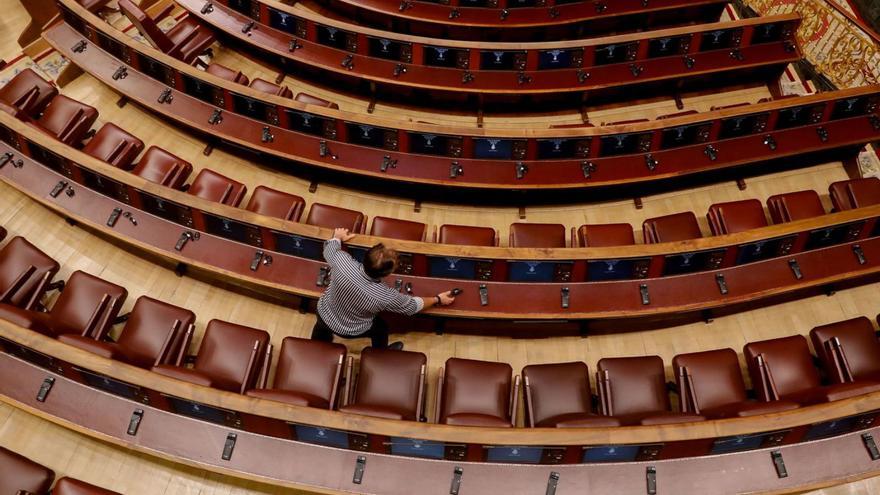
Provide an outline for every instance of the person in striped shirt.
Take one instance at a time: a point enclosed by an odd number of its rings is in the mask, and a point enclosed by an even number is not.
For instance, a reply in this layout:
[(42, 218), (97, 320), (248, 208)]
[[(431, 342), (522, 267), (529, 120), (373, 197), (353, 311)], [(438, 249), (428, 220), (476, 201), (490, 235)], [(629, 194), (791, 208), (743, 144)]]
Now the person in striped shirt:
[(384, 311), (404, 314), (410, 316), (434, 306), (444, 306), (452, 304), (455, 299), (450, 290), (429, 298), (411, 296), (400, 292), (383, 283), (382, 279), (394, 272), (397, 264), (397, 252), (380, 243), (367, 250), (363, 265), (342, 249), (342, 244), (355, 237), (348, 229), (336, 228), (333, 237), (324, 243), (323, 255), (330, 268), (330, 284), (317, 303), (317, 319), (311, 339), (332, 342), (334, 335), (344, 338), (370, 337), (373, 348), (403, 349), (403, 342), (395, 342), (389, 346), (387, 324), (377, 314)]

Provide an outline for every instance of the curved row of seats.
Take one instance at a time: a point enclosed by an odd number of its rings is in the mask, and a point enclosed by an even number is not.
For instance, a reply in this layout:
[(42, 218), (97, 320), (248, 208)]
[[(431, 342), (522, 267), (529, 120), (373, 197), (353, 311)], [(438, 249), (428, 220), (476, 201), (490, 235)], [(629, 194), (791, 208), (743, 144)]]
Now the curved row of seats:
[(52, 486), (55, 476), (53, 471), (23, 456), (0, 446), (0, 494), (39, 495), (68, 495), (122, 495), (117, 492), (112, 491), (75, 479), (67, 477), (62, 477)]

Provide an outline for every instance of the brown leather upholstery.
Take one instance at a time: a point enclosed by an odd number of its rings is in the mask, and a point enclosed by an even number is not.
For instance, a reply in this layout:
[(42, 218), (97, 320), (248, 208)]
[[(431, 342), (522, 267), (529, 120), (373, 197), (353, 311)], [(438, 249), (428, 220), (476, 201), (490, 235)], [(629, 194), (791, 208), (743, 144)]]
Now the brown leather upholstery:
[(360, 369), (352, 402), (348, 405), (341, 407), (340, 411), (362, 415), (393, 419), (415, 421), (419, 419), (424, 391), (424, 368), (426, 364), (426, 355), (416, 352), (369, 348), (362, 350), (360, 361)]
[(52, 495), (122, 495), (122, 494), (71, 478), (64, 477), (59, 479), (52, 491)]
[(562, 247), (566, 247), (566, 242), (565, 238), (566, 234), (565, 227), (560, 224), (542, 224), (514, 223), (510, 225), (509, 242), (509, 247), (528, 247), (539, 248), (546, 247), (551, 248)]
[(224, 204), (229, 206), (238, 207), (246, 194), (247, 189), (245, 185), (209, 169), (202, 169), (198, 174), (187, 191), (190, 194), (206, 200)]
[(213, 62), (206, 68), (206, 72), (213, 75), (228, 81), (247, 86), (250, 82), (247, 76), (246, 76), (240, 71), (232, 69), (217, 63)]
[(370, 232), (370, 235), (395, 239), (415, 241), (424, 241), (427, 229), (425, 224), (418, 222), (376, 216), (373, 220)]
[(723, 235), (736, 233), (767, 226), (768, 224), (761, 202), (756, 199), (712, 204), (708, 210), (707, 217), (712, 235)]
[(697, 413), (712, 419), (731, 417), (745, 417), (794, 409), (798, 407), (797, 403), (786, 401), (759, 402), (748, 399), (737, 354), (732, 348), (677, 355), (673, 360), (673, 370), (679, 390), (682, 407), (686, 412)]
[(195, 314), (191, 311), (144, 296), (140, 296), (137, 301), (117, 341), (113, 342), (100, 341), (78, 335), (69, 334), (60, 336), (60, 341), (108, 358), (123, 361), (133, 365), (148, 369), (157, 364), (162, 353), (165, 359), (175, 355), (181, 338), (188, 327), (195, 322)]
[(172, 154), (161, 148), (152, 145), (141, 158), (139, 162), (132, 171), (132, 174), (152, 182), (176, 189), (181, 189), (191, 173), (193, 169), (192, 165), (188, 162)]
[(37, 290), (41, 290), (40, 286), (50, 283), (59, 269), (60, 264), (22, 237), (13, 237), (0, 251), (0, 302), (27, 309), (30, 301)]
[(168, 376), (200, 385), (212, 387), (233, 392), (243, 393), (253, 387), (258, 377), (264, 352), (271, 339), (266, 331), (213, 319), (208, 324), (192, 369), (169, 365), (153, 366), (152, 371)]
[(344, 345), (300, 338), (286, 337), (283, 341), (278, 360), (273, 388), (254, 389), (247, 392), (249, 396), (279, 401), (295, 405), (331, 409), (335, 403), (335, 398), (341, 378), (341, 373), (347, 350)]
[(577, 231), (577, 246), (584, 247), (608, 247), (630, 245), (635, 244), (634, 232), (632, 226), (627, 223), (617, 223), (613, 224), (588, 224), (580, 226)]
[(0, 304), (0, 317), (20, 326), (31, 329), (45, 335), (56, 337), (60, 335), (70, 333), (83, 335), (88, 330), (87, 335), (101, 338), (109, 331), (127, 296), (126, 289), (84, 272), (78, 271), (73, 273), (67, 282), (66, 287), (48, 313), (24, 310), (10, 305)]
[(361, 212), (318, 203), (314, 203), (311, 207), (305, 222), (306, 224), (329, 228), (346, 228), (355, 233), (364, 233), (366, 224), (366, 218)]
[(48, 494), (55, 475), (53, 471), (25, 457), (0, 446), (0, 495), (16, 495), (20, 490), (36, 495), (44, 495)]
[(510, 364), (457, 358), (450, 358), (446, 361), (438, 409), (438, 423), (459, 426), (513, 427), (511, 404), (512, 388), (512, 369)]
[(829, 191), (835, 211), (840, 211), (880, 204), (880, 178), (873, 177), (840, 181), (833, 183), (829, 186)]
[(0, 102), (19, 109), (25, 114), (34, 118), (41, 114), (58, 93), (58, 89), (51, 83), (45, 80), (30, 68), (26, 68), (17, 74), (0, 89)]
[(250, 84), (250, 88), (273, 95), (287, 98), (291, 98), (293, 94), (289, 87), (285, 85), (279, 85), (256, 77)]
[(777, 224), (820, 216), (826, 213), (817, 192), (813, 190), (800, 191), (776, 195), (769, 197), (767, 201), (768, 208), (773, 223)]
[(326, 100), (310, 94), (300, 92), (295, 95), (295, 101), (307, 104), (313, 105), (320, 106), (332, 109), (338, 109), (339, 107), (337, 103)]
[[(818, 371), (815, 367), (805, 337), (801, 335), (787, 337), (749, 343), (744, 348), (744, 354), (748, 367), (753, 386), (759, 398), (764, 400), (776, 398), (793, 401), (804, 405), (839, 400), (880, 390), (880, 382), (863, 380), (851, 383), (822, 386)], [(758, 355), (764, 359), (764, 372), (758, 363)]]
[(268, 216), (296, 222), (300, 220), (302, 214), (305, 207), (305, 201), (301, 197), (291, 194), (271, 189), (261, 185), (254, 190), (246, 207), (248, 211)]
[[(880, 342), (869, 319), (865, 317), (859, 317), (812, 328), (810, 335), (814, 350), (821, 361), (827, 376), (834, 383), (841, 383), (850, 378), (857, 380), (875, 380), (880, 381)], [(835, 337), (839, 343), (842, 352), (837, 351), (832, 341)]]
[(623, 425), (652, 425), (699, 421), (705, 419), (702, 415), (672, 412), (667, 391), (663, 362), (659, 356), (641, 356), (639, 357), (604, 358), (599, 361), (597, 378), (603, 405), (603, 413), (618, 418)]
[(693, 212), (684, 212), (644, 220), (643, 229), (644, 243), (649, 244), (696, 239), (702, 237), (702, 233), (699, 227), (696, 217)]
[(481, 227), (454, 225), (442, 225), (439, 230), (439, 237), (438, 242), (444, 244), (459, 245), (482, 246), (497, 246), (498, 242), (495, 230), (489, 227)]
[(72, 146), (80, 144), (98, 117), (98, 112), (95, 108), (72, 99), (64, 95), (58, 95), (53, 99), (40, 118), (35, 121), (37, 127), (64, 143)]
[(112, 123), (106, 123), (84, 147), (83, 152), (119, 168), (129, 170), (138, 154), (144, 149), (144, 142)]
[(167, 33), (163, 33), (154, 20), (145, 13), (130, 0), (119, 0), (119, 7), (121, 11), (136, 27), (141, 34), (157, 49), (188, 64), (193, 63), (197, 57), (206, 51), (215, 41), (213, 33), (190, 15), (176, 23)]
[(528, 426), (537, 427), (607, 427), (620, 426), (620, 422), (616, 418), (597, 415), (592, 410), (592, 396), (587, 365), (581, 362), (532, 365), (526, 366), (522, 371), (525, 393), (525, 406)]

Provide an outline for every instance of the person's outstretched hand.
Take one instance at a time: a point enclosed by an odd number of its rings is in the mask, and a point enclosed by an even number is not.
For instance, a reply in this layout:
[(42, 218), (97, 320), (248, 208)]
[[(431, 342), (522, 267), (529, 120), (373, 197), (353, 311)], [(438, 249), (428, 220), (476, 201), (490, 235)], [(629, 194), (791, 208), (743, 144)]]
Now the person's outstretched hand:
[(349, 241), (357, 235), (350, 233), (349, 229), (341, 228), (335, 228), (333, 237), (339, 240), (344, 243)]
[(449, 291), (438, 294), (439, 299), (440, 297), (441, 306), (447, 306), (453, 304), (455, 300), (455, 296), (452, 295), (452, 291)]

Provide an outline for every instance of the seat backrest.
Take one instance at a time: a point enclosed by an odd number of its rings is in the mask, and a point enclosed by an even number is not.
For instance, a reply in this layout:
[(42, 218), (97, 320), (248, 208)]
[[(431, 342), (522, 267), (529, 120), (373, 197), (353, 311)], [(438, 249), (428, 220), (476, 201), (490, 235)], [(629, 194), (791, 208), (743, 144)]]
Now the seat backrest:
[(63, 142), (71, 145), (78, 144), (98, 116), (97, 109), (61, 94), (53, 99), (41, 117), (36, 121), (39, 127)]
[(20, 490), (36, 495), (44, 495), (48, 493), (55, 476), (53, 471), (10, 450), (0, 447), (0, 494), (7, 495), (16, 495)]
[(206, 68), (206, 72), (220, 78), (237, 84), (248, 85), (249, 81), (247, 77), (241, 71), (232, 69), (218, 63), (213, 62)]
[(374, 405), (392, 408), (400, 412), (405, 420), (415, 421), (419, 405), (422, 366), (426, 365), (426, 356), (422, 353), (407, 351), (399, 351), (367, 347), (361, 353), (359, 372), (354, 399), (354, 404)]
[[(727, 348), (700, 352), (676, 355), (673, 360), (673, 369), (679, 389), (679, 398), (693, 395), (692, 399), (701, 410), (741, 402), (747, 399), (745, 385), (736, 351)], [(687, 374), (690, 385), (684, 381), (681, 375), (682, 369)]]
[(143, 150), (144, 144), (140, 139), (110, 122), (104, 124), (94, 137), (88, 143), (83, 149), (83, 152), (95, 158), (106, 162), (114, 166), (122, 168), (128, 168), (136, 156)]
[(293, 95), (288, 86), (276, 84), (256, 77), (250, 84), (250, 88), (269, 94), (287, 98), (291, 98)]
[(305, 222), (307, 224), (331, 229), (336, 228), (346, 228), (355, 233), (364, 233), (366, 219), (363, 213), (356, 211), (318, 203), (314, 203), (311, 207)]
[(707, 216), (713, 235), (721, 235), (737, 233), (766, 226), (768, 225), (761, 202), (756, 199), (745, 200), (714, 204), (710, 206)]
[(263, 215), (296, 222), (299, 221), (305, 206), (305, 202), (302, 197), (279, 191), (260, 185), (253, 192), (246, 208), (249, 211)]
[(693, 212), (683, 212), (644, 220), (643, 227), (644, 242), (648, 244), (696, 239), (702, 237), (702, 233), (699, 227), (696, 217)]
[(449, 415), (464, 413), (481, 414), (509, 420), (510, 412), (512, 369), (510, 364), (457, 358), (449, 358), (446, 362), (438, 423), (445, 423)]
[[(270, 339), (269, 334), (265, 331), (214, 319), (209, 321), (197, 355), (194, 369), (208, 376), (211, 380), (215, 388), (240, 393), (243, 385), (252, 386), (258, 376), (262, 356)], [(256, 355), (253, 362), (252, 355)], [(249, 363), (251, 368), (248, 373)]]
[(118, 492), (111, 491), (82, 481), (66, 477), (59, 479), (52, 491), (52, 495), (123, 495)]
[(604, 358), (597, 363), (599, 379), (603, 381), (606, 371), (610, 392), (610, 404), (613, 415), (640, 414), (667, 411), (671, 408), (665, 384), (666, 382), (663, 361), (659, 356), (640, 356), (638, 357)]
[(769, 197), (767, 201), (767, 206), (774, 223), (781, 223), (816, 217), (826, 213), (821, 201), (817, 192), (813, 190), (803, 190), (794, 192), (776, 195)]
[(566, 242), (565, 238), (566, 234), (565, 227), (560, 224), (544, 224), (514, 223), (510, 225), (509, 242), (509, 247), (528, 247), (539, 248), (546, 247), (551, 248), (566, 247)]
[(346, 356), (347, 351), (345, 345), (293, 337), (287, 337), (283, 340), (278, 359), (274, 383), (271, 388), (299, 392), (308, 394), (322, 398), (329, 404), (333, 402), (333, 394), (340, 378), (337, 373)]
[(438, 242), (444, 244), (459, 245), (482, 246), (497, 246), (497, 238), (495, 230), (489, 227), (481, 227), (454, 225), (442, 225), (439, 230), (439, 235)]
[(528, 365), (522, 369), (523, 379), (528, 391), (526, 395), (526, 407), (532, 423), (538, 424), (547, 419), (564, 414), (579, 413), (590, 413), (592, 399), (587, 365), (581, 362)]
[(749, 343), (744, 348), (743, 356), (746, 360), (753, 387), (759, 397), (763, 398), (767, 392), (757, 360), (757, 356), (761, 355), (768, 370), (780, 398), (784, 398), (788, 395), (820, 386), (820, 379), (818, 371), (813, 364), (806, 338), (800, 335), (786, 337)]
[(325, 107), (333, 109), (338, 109), (339, 107), (337, 103), (333, 102), (305, 93), (299, 92), (301, 93), (297, 93), (294, 99), (299, 102), (307, 104)]
[(133, 174), (151, 182), (176, 189), (180, 189), (186, 181), (193, 169), (192, 165), (188, 162), (172, 154), (161, 148), (152, 145), (144, 154), (137, 165), (132, 171)]
[[(69, 278), (65, 288), (50, 311), (50, 316), (58, 334), (67, 333), (82, 334), (94, 319), (93, 331), (87, 336), (104, 336), (112, 325), (127, 297), (127, 289), (82, 271), (76, 271)], [(105, 296), (109, 296), (105, 303)]]
[(245, 195), (247, 189), (245, 185), (209, 169), (202, 169), (196, 177), (187, 192), (192, 195), (199, 197), (203, 199), (235, 207), (239, 206)]
[(171, 52), (173, 44), (165, 34), (148, 15), (130, 0), (119, 0), (118, 5), (120, 10), (136, 28), (149, 42), (152, 46), (165, 53)]
[(577, 231), (577, 245), (581, 247), (609, 247), (635, 244), (634, 232), (632, 226), (627, 223), (616, 223), (614, 224), (588, 224), (580, 226)]
[(50, 282), (59, 269), (59, 263), (38, 249), (23, 237), (18, 236), (10, 240), (0, 251), (0, 302), (8, 303), (23, 308), (29, 301), (43, 280)]
[(127, 322), (117, 341), (118, 347), (129, 363), (148, 369), (155, 365), (171, 332), (176, 334), (166, 350), (166, 357), (175, 355), (174, 341), (181, 337), (189, 326), (195, 322), (196, 316), (192, 311), (141, 295), (136, 302)]
[(880, 345), (871, 322), (868, 318), (864, 316), (815, 327), (811, 330), (810, 335), (814, 350), (821, 361), (828, 377), (835, 383), (841, 382), (836, 369), (834, 357), (827, 344), (831, 339), (836, 337), (840, 343), (847, 365), (855, 380), (863, 379), (867, 375), (880, 376)]
[(38, 116), (58, 93), (58, 89), (51, 83), (45, 80), (30, 68), (25, 68), (3, 86), (0, 90), (0, 101), (18, 109), (32, 117)]
[(378, 216), (373, 218), (370, 235), (395, 239), (414, 241), (425, 241), (426, 225), (423, 223), (392, 218)]
[(874, 177), (851, 180), (847, 186), (847, 192), (850, 203), (854, 209), (873, 205), (880, 204), (880, 178)]

